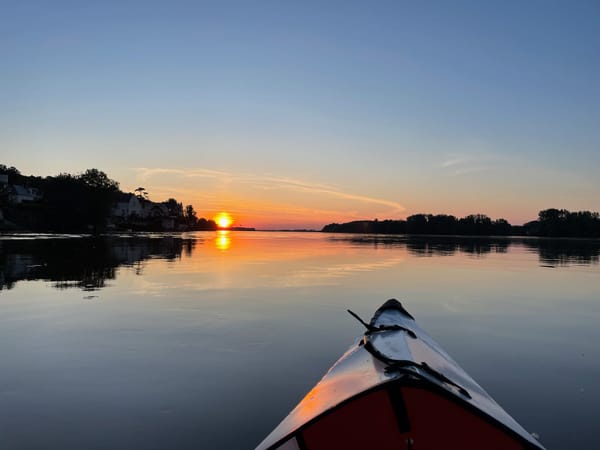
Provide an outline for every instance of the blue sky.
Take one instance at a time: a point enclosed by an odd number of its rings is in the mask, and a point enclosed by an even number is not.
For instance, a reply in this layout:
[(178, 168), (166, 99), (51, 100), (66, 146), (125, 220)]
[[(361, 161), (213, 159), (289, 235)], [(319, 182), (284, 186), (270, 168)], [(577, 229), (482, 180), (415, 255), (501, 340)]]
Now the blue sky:
[(229, 209), (243, 224), (265, 226), (318, 226), (328, 222), (364, 218), (404, 217), (415, 212), (484, 213), (518, 223), (535, 218), (539, 208), (554, 207), (599, 210), (600, 116), (600, 3), (596, 2), (301, 2), (23, 2), (4, 5), (0, 23), (0, 135), (1, 161), (28, 174), (52, 175), (62, 171), (79, 172), (93, 166), (105, 171), (128, 191), (143, 184), (157, 201), (172, 196), (194, 205), (201, 215)]

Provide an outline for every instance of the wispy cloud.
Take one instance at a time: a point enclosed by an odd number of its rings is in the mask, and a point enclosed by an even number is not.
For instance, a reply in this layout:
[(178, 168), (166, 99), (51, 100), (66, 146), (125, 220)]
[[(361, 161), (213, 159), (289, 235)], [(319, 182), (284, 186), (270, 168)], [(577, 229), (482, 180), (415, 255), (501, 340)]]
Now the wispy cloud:
[(451, 176), (458, 176), (467, 175), (475, 173), (493, 170), (500, 164), (501, 160), (497, 155), (486, 153), (474, 153), (472, 154), (449, 154), (446, 159), (441, 163), (441, 167), (445, 169)]
[(366, 203), (378, 204), (390, 207), (398, 211), (406, 210), (404, 206), (397, 202), (384, 199), (354, 194), (343, 191), (331, 185), (322, 184), (290, 178), (272, 177), (267, 176), (265, 177), (253, 177), (252, 181), (265, 183), (272, 188), (284, 188), (300, 192), (304, 192), (322, 195), (326, 195), (338, 198)]
[(179, 175), (185, 177), (202, 177), (217, 178), (230, 177), (233, 175), (227, 172), (205, 169), (193, 169), (189, 170), (168, 168), (149, 168), (141, 167), (132, 169), (137, 172), (137, 179), (144, 181), (156, 175), (168, 174), (175, 175)]
[(235, 173), (203, 168), (182, 169), (162, 168), (134, 168), (137, 174), (137, 178), (140, 182), (147, 181), (154, 176), (164, 174), (176, 175), (188, 178), (200, 177), (217, 179), (221, 181), (234, 182), (249, 184), (256, 188), (275, 190), (283, 189), (297, 192), (308, 193), (364, 203), (381, 205), (391, 208), (393, 212), (398, 213), (404, 211), (405, 207), (398, 202), (386, 199), (356, 194), (345, 191), (333, 185), (287, 177), (278, 177), (270, 175), (261, 175), (245, 173)]
[(446, 168), (448, 167), (452, 167), (462, 164), (460, 163), (464, 163), (466, 158), (462, 157), (451, 157), (445, 161), (441, 164), (441, 166)]

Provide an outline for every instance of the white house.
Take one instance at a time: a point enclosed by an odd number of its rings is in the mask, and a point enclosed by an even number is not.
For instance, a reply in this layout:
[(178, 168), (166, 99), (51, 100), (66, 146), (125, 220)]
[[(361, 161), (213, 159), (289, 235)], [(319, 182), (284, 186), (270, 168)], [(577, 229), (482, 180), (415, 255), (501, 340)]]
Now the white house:
[(19, 185), (10, 185), (8, 188), (8, 198), (10, 203), (16, 204), (20, 204), (24, 202), (30, 202), (39, 200), (43, 197), (41, 193), (37, 188), (30, 188)]
[(139, 197), (133, 194), (120, 194), (111, 211), (111, 215), (118, 223), (119, 220), (129, 220), (134, 219), (135, 222), (147, 222), (155, 225), (159, 221), (162, 229), (169, 230), (175, 229), (175, 217), (172, 215), (166, 202), (158, 203)]
[(116, 202), (111, 211), (111, 215), (114, 217), (118, 217), (124, 219), (126, 219), (133, 215), (137, 215), (138, 217), (142, 217), (143, 213), (143, 207), (138, 197), (134, 195), (129, 193), (130, 194), (120, 194)]
[(142, 202), (142, 208), (141, 217), (146, 218), (160, 218), (169, 216), (169, 212), (168, 208), (165, 204), (161, 203), (157, 203), (147, 200)]

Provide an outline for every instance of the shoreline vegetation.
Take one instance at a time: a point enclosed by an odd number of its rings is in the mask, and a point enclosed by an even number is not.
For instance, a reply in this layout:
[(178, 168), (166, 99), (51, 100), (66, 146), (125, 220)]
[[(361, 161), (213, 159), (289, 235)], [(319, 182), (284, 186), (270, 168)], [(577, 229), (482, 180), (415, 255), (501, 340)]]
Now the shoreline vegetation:
[[(153, 202), (145, 188), (140, 187), (129, 193), (121, 191), (118, 182), (109, 178), (107, 174), (97, 169), (89, 169), (82, 173), (74, 175), (66, 173), (44, 177), (22, 175), (18, 169), (0, 164), (0, 232), (54, 232), (61, 233), (76, 232), (103, 233), (113, 231), (175, 231), (218, 230), (218, 226), (213, 220), (198, 217), (193, 205), (185, 205), (173, 198), (160, 202)], [(414, 214), (403, 220), (363, 220), (327, 224), (319, 231), (329, 233), (432, 235), (449, 236), (514, 236), (600, 238), (600, 216), (598, 212), (582, 211), (571, 212), (565, 209), (550, 208), (539, 212), (538, 219), (516, 226), (502, 218), (494, 219), (482, 214), (473, 214), (460, 218), (444, 214)], [(231, 227), (232, 230), (255, 231), (249, 227)], [(304, 229), (283, 231), (314, 231)]]
[(565, 209), (550, 208), (539, 212), (537, 220), (528, 222), (523, 225), (512, 225), (506, 220), (501, 218), (494, 220), (484, 214), (474, 214), (459, 218), (452, 215), (415, 214), (410, 216), (405, 220), (363, 220), (344, 223), (332, 223), (325, 226), (321, 231), (332, 233), (383, 234), (429, 235), (442, 236), (516, 236), (586, 238), (600, 238), (600, 216), (599, 212), (582, 211), (572, 212)]
[(121, 191), (118, 182), (109, 178), (105, 173), (97, 169), (89, 169), (80, 174), (61, 173), (55, 176), (40, 177), (22, 175), (18, 169), (0, 164), (0, 232), (13, 232), (17, 231), (67, 233), (72, 232), (101, 233), (113, 231), (176, 231), (215, 230), (219, 228), (215, 221), (198, 216), (192, 204), (185, 206), (173, 198), (160, 202), (152, 201), (145, 188), (140, 187), (129, 193)]

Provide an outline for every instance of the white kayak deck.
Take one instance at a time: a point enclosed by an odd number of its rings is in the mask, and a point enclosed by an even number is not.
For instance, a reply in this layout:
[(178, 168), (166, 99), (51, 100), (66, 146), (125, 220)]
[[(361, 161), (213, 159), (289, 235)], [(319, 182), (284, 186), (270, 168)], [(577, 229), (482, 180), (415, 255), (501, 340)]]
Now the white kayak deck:
[(359, 339), (334, 365), (321, 380), (273, 431), (255, 450), (269, 450), (276, 444), (280, 445), (304, 425), (312, 421), (341, 403), (364, 392), (406, 377), (414, 377), (428, 382), (455, 398), (477, 410), (529, 443), (534, 448), (544, 449), (539, 442), (524, 429), (505, 411), (427, 334), (403, 308), (385, 307), (393, 301), (388, 301), (375, 315), (370, 324), (371, 331), (366, 333), (364, 338)]

